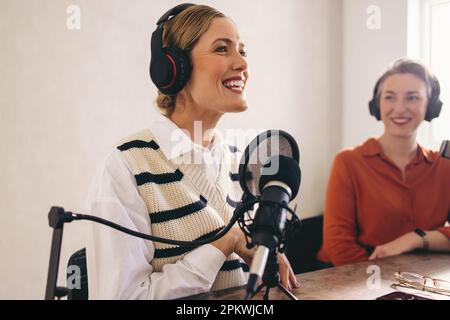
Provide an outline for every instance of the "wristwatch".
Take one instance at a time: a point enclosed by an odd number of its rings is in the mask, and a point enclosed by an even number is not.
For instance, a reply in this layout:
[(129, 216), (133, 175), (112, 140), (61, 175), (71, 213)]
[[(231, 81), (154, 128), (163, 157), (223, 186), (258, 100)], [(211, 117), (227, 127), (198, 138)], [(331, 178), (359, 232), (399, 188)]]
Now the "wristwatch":
[(417, 234), (422, 238), (423, 242), (423, 250), (428, 250), (429, 248), (429, 242), (427, 236), (427, 235), (422, 229), (418, 228), (416, 229), (415, 230), (416, 235)]

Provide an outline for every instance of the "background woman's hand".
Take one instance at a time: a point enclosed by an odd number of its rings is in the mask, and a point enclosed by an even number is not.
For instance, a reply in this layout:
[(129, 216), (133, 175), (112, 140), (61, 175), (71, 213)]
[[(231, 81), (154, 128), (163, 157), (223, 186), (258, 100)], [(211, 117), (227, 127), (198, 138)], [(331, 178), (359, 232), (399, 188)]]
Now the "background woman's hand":
[(379, 258), (381, 258), (398, 255), (415, 250), (416, 249), (421, 248), (422, 244), (422, 240), (415, 232), (410, 232), (392, 241), (382, 245), (376, 247), (374, 251), (369, 258), (369, 260), (373, 260)]

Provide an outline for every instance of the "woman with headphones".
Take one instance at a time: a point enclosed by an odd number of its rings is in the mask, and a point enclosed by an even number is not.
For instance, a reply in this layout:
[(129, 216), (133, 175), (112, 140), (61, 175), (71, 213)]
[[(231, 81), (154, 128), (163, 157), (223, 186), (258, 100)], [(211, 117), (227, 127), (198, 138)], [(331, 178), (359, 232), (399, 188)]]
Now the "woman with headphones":
[[(247, 107), (245, 89), (249, 74), (245, 49), (235, 25), (229, 18), (210, 6), (182, 4), (170, 10), (159, 19), (151, 40), (150, 77), (158, 89), (157, 105), (161, 113), (146, 130), (124, 139), (109, 156), (94, 185), (93, 191), (88, 200), (89, 212), (140, 232), (167, 239), (190, 241), (205, 238), (223, 228), (230, 219), (242, 192), (235, 178), (238, 167), (234, 154), (235, 148), (228, 146), (215, 128), (224, 113), (245, 111)], [(172, 299), (215, 290), (244, 285), (248, 275), (246, 268), (253, 258), (254, 250), (247, 249), (244, 235), (239, 228), (234, 227), (223, 237), (212, 243), (195, 248), (164, 244), (131, 237), (111, 229), (92, 224), (87, 243), (87, 259), (90, 299)], [(279, 255), (280, 275), (281, 282), (286, 288), (298, 287), (297, 282), (289, 263), (284, 255)]]
[(384, 123), (384, 132), (381, 137), (368, 139), (364, 144), (352, 149), (342, 151), (335, 158), (328, 184), (324, 214), (324, 237), (322, 247), (318, 254), (318, 261), (337, 266), (357, 262), (397, 255), (419, 249), (437, 251), (450, 251), (450, 227), (445, 227), (445, 223), (450, 220), (450, 161), (444, 159), (436, 152), (428, 150), (418, 145), (416, 137), (418, 128), (423, 120), (430, 121), (439, 116), (442, 104), (439, 98), (440, 89), (438, 80), (419, 62), (401, 58), (380, 77), (375, 87), (373, 100), (369, 104), (370, 113)]

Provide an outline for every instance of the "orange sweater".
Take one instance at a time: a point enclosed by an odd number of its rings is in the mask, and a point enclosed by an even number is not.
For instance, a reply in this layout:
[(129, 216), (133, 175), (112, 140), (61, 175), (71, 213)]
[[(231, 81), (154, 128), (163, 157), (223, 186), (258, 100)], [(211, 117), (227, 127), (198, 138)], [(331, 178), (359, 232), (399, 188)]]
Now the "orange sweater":
[(405, 181), (403, 181), (401, 170), (384, 155), (378, 141), (372, 138), (354, 149), (343, 151), (336, 156), (328, 183), (324, 213), (324, 238), (322, 247), (317, 258), (324, 262), (330, 262), (337, 266), (350, 263), (367, 260), (371, 251), (377, 246), (391, 241), (418, 228), (425, 230), (438, 230), (450, 239), (450, 227), (444, 227), (446, 221), (450, 221), (450, 161), (441, 157), (439, 153), (426, 150), (419, 146), (417, 156), (405, 169)]

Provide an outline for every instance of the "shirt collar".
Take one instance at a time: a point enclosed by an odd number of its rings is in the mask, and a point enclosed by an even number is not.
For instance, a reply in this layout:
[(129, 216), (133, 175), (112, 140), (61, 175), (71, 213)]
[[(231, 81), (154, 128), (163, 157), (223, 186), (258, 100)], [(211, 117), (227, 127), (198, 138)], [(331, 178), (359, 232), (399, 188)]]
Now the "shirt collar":
[[(379, 156), (385, 157), (385, 156), (378, 141), (374, 138), (371, 138), (365, 142), (362, 147), (362, 152), (364, 156), (369, 157), (380, 155)], [(414, 163), (419, 162), (424, 160), (430, 163), (433, 163), (436, 157), (434, 153), (429, 150), (423, 148), (419, 145), (418, 144), (417, 155), (417, 156), (415, 160), (413, 160)]]
[(212, 152), (218, 147), (223, 146), (225, 142), (220, 132), (216, 129), (213, 130), (213, 140), (210, 146), (206, 148), (193, 142), (190, 138), (188, 132), (178, 127), (177, 125), (164, 115), (158, 113), (152, 122), (151, 126), (151, 130), (158, 144), (169, 161), (173, 159), (193, 151), (208, 152)]

